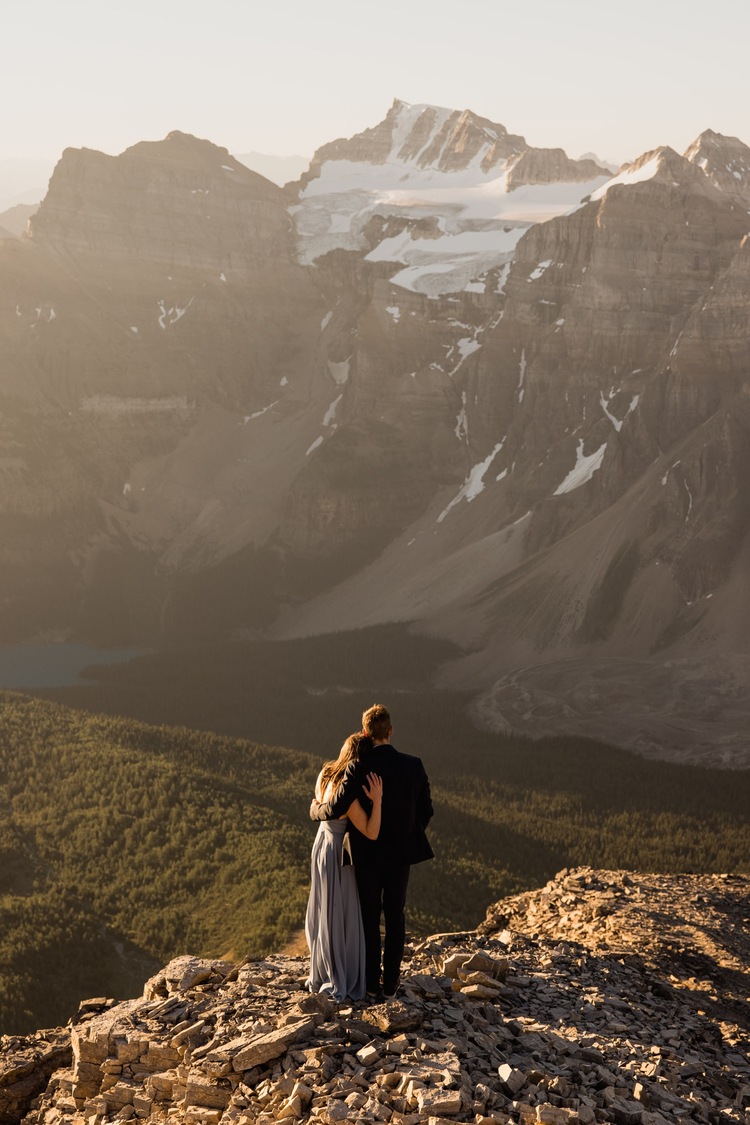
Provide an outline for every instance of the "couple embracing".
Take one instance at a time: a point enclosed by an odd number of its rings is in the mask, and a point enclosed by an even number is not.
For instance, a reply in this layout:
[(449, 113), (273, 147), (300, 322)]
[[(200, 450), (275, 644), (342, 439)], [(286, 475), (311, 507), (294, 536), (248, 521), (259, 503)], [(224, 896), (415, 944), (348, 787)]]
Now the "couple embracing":
[[(428, 780), (421, 759), (398, 752), (391, 743), (392, 729), (389, 711), (378, 703), (362, 715), (362, 731), (347, 737), (337, 760), (326, 762), (317, 780), (309, 816), (321, 822), (312, 851), (312, 879), (305, 928), (310, 954), (309, 990), (327, 993), (337, 1000), (396, 996), (405, 939), (405, 905), (410, 866), (434, 856), (424, 831), (433, 813)], [(384, 946), (380, 934), (381, 913), (385, 924)]]

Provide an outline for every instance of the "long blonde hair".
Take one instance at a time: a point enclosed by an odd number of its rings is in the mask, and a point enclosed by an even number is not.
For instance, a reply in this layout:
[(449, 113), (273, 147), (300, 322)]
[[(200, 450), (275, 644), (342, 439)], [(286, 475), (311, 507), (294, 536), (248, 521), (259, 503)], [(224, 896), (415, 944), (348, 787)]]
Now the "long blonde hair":
[(372, 740), (369, 736), (360, 731), (354, 733), (347, 737), (342, 746), (337, 759), (325, 762), (320, 777), (320, 787), (322, 794), (330, 786), (333, 792), (338, 787), (349, 765), (359, 760), (361, 752), (373, 745)]

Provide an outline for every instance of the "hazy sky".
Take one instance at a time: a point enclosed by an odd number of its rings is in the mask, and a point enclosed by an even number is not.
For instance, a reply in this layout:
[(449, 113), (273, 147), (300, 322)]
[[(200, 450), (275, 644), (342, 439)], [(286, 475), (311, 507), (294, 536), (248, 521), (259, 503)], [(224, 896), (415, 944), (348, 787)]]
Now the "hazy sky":
[(473, 110), (523, 135), (534, 146), (563, 146), (573, 157), (591, 149), (604, 158), (624, 160), (663, 143), (682, 150), (706, 127), (750, 141), (749, 73), (750, 3), (746, 0), (718, 0), (693, 6), (689, 0), (513, 0), (210, 0), (5, 0), (2, 9), (3, 58), (0, 73), (3, 111), (0, 157), (57, 157), (66, 146), (87, 146), (115, 153), (142, 139), (158, 139), (174, 128), (193, 133), (238, 152), (310, 155), (318, 145), (380, 122), (394, 98)]

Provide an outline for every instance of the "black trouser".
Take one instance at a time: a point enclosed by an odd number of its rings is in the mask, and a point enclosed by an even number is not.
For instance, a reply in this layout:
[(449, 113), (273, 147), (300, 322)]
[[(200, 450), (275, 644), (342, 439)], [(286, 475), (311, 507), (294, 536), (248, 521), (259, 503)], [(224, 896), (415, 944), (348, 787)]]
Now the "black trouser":
[(397, 987), (405, 940), (405, 905), (410, 869), (409, 864), (392, 864), (373, 866), (358, 864), (355, 868), (363, 923), (366, 957), (366, 986), (368, 991), (376, 991), (380, 988), (381, 957), (380, 918), (383, 913), (385, 925), (385, 935), (383, 947), (383, 990), (390, 993)]

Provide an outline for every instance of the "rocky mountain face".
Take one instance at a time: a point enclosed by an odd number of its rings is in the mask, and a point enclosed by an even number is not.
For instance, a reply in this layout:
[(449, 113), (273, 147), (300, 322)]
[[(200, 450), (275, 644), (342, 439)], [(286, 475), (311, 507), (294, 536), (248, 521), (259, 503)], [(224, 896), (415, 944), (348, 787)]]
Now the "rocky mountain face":
[(323, 146), (314, 156), (308, 172), (301, 178), (293, 212), (301, 261), (313, 263), (335, 250), (361, 251), (368, 262), (398, 262), (404, 267), (389, 274), (399, 289), (438, 297), (467, 290), (484, 291), (487, 272), (508, 264), (519, 239), (534, 221), (567, 211), (588, 192), (608, 180), (610, 173), (590, 160), (571, 161), (562, 150), (534, 149), (502, 126), (470, 113), (396, 101), (381, 124), (352, 138)]
[[(465, 454), (463, 482), (451, 494), (446, 490), (364, 573), (291, 618), (287, 630), (323, 630), (325, 618), (362, 626), (390, 616), (416, 620), (477, 650), (444, 673), (443, 684), (471, 690), (486, 685), (473, 710), (479, 721), (497, 729), (586, 731), (645, 753), (747, 765), (743, 739), (736, 739), (736, 715), (747, 713), (748, 525), (742, 482), (748, 469), (747, 211), (693, 160), (666, 149), (648, 153), (593, 192), (585, 206), (529, 227), (514, 247), (511, 264), (482, 296), (461, 295), (464, 330), (459, 366), (449, 365), (456, 437)], [(728, 142), (726, 164), (737, 146)]]
[(483, 170), (488, 170), (522, 152), (528, 147), (523, 137), (509, 134), (503, 126), (477, 116), (468, 110), (462, 112), (426, 105), (413, 106), (396, 98), (387, 115), (379, 125), (349, 139), (335, 141), (316, 151), (307, 179), (320, 175), (323, 165), (331, 161), (364, 162), (383, 165), (395, 159), (423, 168), (445, 172), (465, 169), (479, 160)]
[[(222, 498), (253, 493), (255, 509), (282, 510), (288, 489), (317, 430), (317, 422), (292, 422), (300, 451), (289, 459), (286, 449), (262, 450), (251, 425), (255, 412), (286, 394), (285, 410), (308, 403), (309, 359), (315, 352), (325, 301), (294, 258), (290, 221), (281, 191), (209, 143), (174, 133), (162, 143), (139, 145), (116, 159), (91, 152), (67, 152), (55, 172), (49, 194), (33, 220), (30, 239), (3, 245), (0, 255), (0, 333), (5, 361), (1, 392), (0, 513), (6, 529), (1, 565), (5, 589), (15, 592), (5, 604), (3, 632), (6, 637), (79, 629), (133, 636), (157, 630), (165, 607), (164, 567), (169, 553), (187, 567), (187, 554), (212, 562), (269, 535), (268, 522), (234, 511), (222, 529), (205, 523), (227, 518)], [(266, 471), (272, 501), (259, 490), (242, 452), (252, 446)], [(203, 526), (212, 547), (200, 547)]]
[(281, 638), (400, 620), (460, 642), (468, 655), (441, 672), (441, 685), (474, 691), (476, 720), (494, 729), (590, 732), (647, 753), (747, 765), (748, 509), (748, 229), (745, 145), (707, 132), (682, 156), (665, 147), (618, 171), (528, 146), (523, 138), (471, 113), (395, 102), (380, 126), (320, 149), (302, 180), (281, 190), (208, 142), (178, 133), (115, 156), (67, 149), (25, 239), (0, 243), (0, 516), (3, 638), (78, 635), (117, 643), (264, 629)]
[(700, 167), (710, 181), (724, 193), (745, 206), (750, 202), (750, 148), (736, 137), (725, 137), (708, 129), (698, 137), (685, 153), (686, 158)]
[(85, 1001), (68, 1027), (31, 1036), (0, 1038), (0, 1119), (3, 1125), (174, 1119), (225, 1125), (279, 1121), (420, 1123), (463, 1122), (538, 1125), (662, 1125), (666, 1122), (746, 1123), (750, 1098), (750, 1045), (747, 998), (747, 877), (737, 876), (657, 876), (579, 869), (562, 871), (545, 888), (496, 903), (476, 932), (436, 935), (409, 946), (399, 997), (379, 1004), (335, 1002), (304, 991), (306, 960), (283, 955), (239, 964), (178, 957), (147, 983), (142, 997), (119, 1003), (104, 998)]
[(561, 149), (534, 149), (520, 136), (510, 134), (504, 126), (481, 117), (468, 110), (462, 112), (425, 105), (411, 105), (396, 99), (385, 118), (379, 125), (349, 139), (335, 141), (320, 148), (315, 154), (309, 170), (303, 178), (305, 185), (324, 174), (326, 164), (339, 162), (381, 165), (400, 163), (413, 172), (417, 169), (440, 173), (464, 172), (474, 167), (483, 174), (516, 171), (515, 184), (587, 181), (608, 173), (591, 159), (570, 160)]
[(91, 256), (98, 261), (110, 258), (167, 263), (171, 266), (223, 269), (249, 269), (279, 253), (290, 223), (276, 187), (212, 144), (175, 131), (162, 142), (142, 142), (115, 158), (92, 150), (66, 149), (52, 176), (49, 192), (32, 220), (31, 239), (43, 249), (77, 260)]

